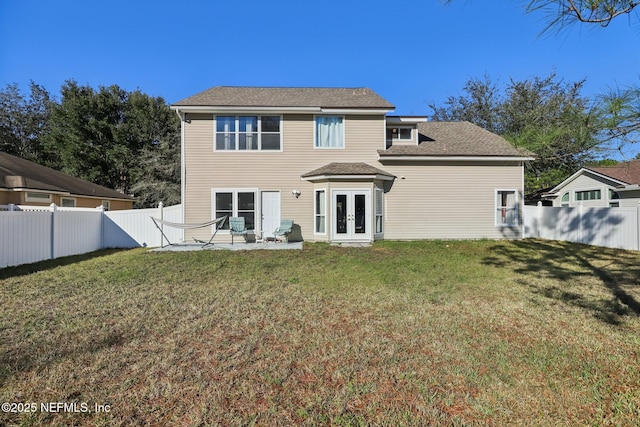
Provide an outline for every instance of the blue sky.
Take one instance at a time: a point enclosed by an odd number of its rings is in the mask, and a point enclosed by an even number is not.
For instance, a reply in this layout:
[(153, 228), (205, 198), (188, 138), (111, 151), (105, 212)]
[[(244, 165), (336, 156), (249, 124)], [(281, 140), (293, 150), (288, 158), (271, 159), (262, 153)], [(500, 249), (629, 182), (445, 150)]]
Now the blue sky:
[(539, 35), (545, 25), (545, 14), (524, 14), (525, 1), (458, 0), (446, 7), (440, 0), (397, 0), (393, 2), (373, 0), (277, 1), (203, 1), (125, 0), (95, 1), (1, 0), (0, 5), (0, 86), (15, 82), (26, 89), (31, 79), (56, 95), (64, 81), (70, 79), (96, 87), (116, 84), (127, 90), (139, 89), (152, 96), (162, 96), (169, 104), (216, 85), (369, 87), (397, 106), (396, 114), (430, 115), (429, 103), (443, 104), (447, 97), (461, 94), (465, 81), (487, 75), (497, 82), (547, 75), (553, 71), (566, 81), (587, 80), (585, 95), (596, 95), (610, 87), (639, 83), (640, 59), (638, 53), (639, 27), (621, 17), (606, 29), (578, 25), (560, 35)]

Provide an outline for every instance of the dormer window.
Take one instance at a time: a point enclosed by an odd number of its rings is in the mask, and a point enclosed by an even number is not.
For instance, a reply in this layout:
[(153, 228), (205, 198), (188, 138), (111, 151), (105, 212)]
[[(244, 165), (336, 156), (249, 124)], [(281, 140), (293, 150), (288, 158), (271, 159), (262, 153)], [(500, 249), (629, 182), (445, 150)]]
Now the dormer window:
[(392, 144), (395, 142), (411, 142), (413, 138), (412, 129), (411, 127), (388, 127), (387, 130), (387, 135), (386, 137), (388, 144)]

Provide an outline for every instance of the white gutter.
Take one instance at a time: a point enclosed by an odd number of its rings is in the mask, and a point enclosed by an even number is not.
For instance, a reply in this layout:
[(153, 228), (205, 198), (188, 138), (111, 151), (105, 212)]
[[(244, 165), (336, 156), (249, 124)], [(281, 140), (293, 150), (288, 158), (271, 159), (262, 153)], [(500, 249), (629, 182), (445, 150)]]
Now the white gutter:
[(170, 108), (177, 111), (199, 113), (221, 113), (240, 112), (263, 113), (277, 113), (281, 114), (285, 113), (304, 113), (327, 114), (350, 114), (377, 115), (384, 114), (394, 110), (386, 109), (356, 109), (342, 108), (302, 107), (278, 107), (256, 106), (170, 106)]
[(414, 155), (392, 156), (382, 155), (378, 154), (378, 161), (382, 162), (387, 161), (464, 161), (462, 162), (471, 161), (532, 161), (536, 159), (530, 157), (518, 157), (512, 156), (506, 157), (496, 156), (420, 156)]

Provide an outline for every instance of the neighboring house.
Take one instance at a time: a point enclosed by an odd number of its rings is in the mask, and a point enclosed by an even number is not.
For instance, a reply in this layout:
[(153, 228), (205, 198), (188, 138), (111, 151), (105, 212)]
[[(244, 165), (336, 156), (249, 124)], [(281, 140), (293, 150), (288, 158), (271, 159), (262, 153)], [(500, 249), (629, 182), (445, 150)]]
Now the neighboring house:
[(63, 173), (55, 170), (0, 151), (0, 205), (14, 204), (21, 205), (47, 206), (53, 203), (62, 207), (87, 207), (94, 208), (101, 205), (109, 210), (132, 209), (134, 198), (116, 191)]
[(543, 196), (548, 200), (552, 200), (553, 206), (566, 206), (575, 207), (581, 204), (586, 207), (611, 207), (630, 206), (637, 207), (640, 200), (640, 160), (635, 160), (606, 167), (584, 167), (555, 187)]
[[(244, 217), (248, 228), (269, 237), (282, 219), (294, 219), (294, 238), (312, 241), (350, 242), (369, 242), (380, 239), (428, 239), (517, 238), (522, 237), (523, 163), (531, 158), (511, 146), (506, 140), (468, 122), (446, 123), (428, 122), (426, 117), (387, 116), (395, 107), (368, 88), (289, 88), (215, 87), (173, 104), (182, 121), (182, 194), (185, 223), (202, 223), (224, 215)], [(208, 238), (210, 229), (188, 231), (184, 239)], [(215, 239), (229, 240), (229, 232), (221, 229)]]

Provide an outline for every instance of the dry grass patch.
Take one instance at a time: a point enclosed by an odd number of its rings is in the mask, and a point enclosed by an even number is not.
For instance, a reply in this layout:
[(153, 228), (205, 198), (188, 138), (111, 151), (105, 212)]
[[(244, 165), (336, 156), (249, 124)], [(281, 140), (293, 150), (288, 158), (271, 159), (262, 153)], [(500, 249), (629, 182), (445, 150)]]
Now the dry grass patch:
[(386, 242), (367, 248), (343, 248), (308, 243), (303, 251), (204, 252), (190, 253), (104, 252), (85, 257), (0, 270), (0, 346), (0, 399), (9, 402), (71, 402), (110, 405), (110, 413), (0, 413), (0, 424), (108, 425), (157, 424), (186, 425), (546, 425), (630, 425), (640, 417), (640, 308), (640, 257), (638, 253), (551, 242), (525, 240), (518, 242)]

